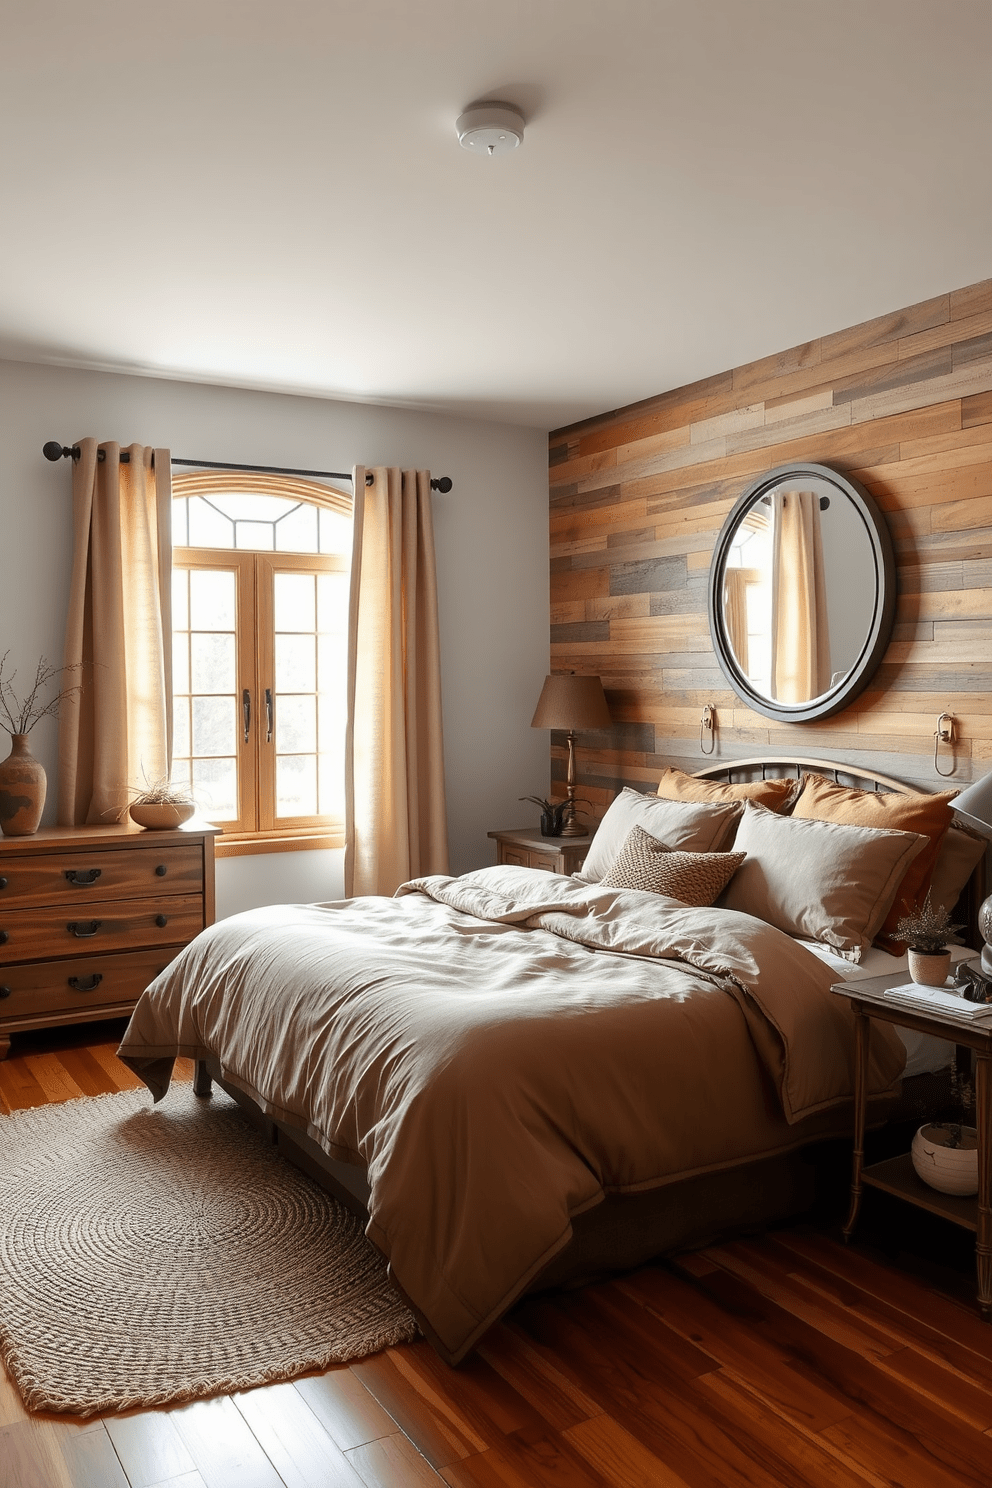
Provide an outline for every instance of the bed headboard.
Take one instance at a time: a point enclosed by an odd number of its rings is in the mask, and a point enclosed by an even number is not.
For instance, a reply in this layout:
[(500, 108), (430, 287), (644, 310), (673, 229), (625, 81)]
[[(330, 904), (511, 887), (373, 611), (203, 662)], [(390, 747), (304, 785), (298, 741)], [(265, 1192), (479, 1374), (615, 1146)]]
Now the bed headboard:
[[(888, 776), (834, 762), (803, 758), (760, 757), (760, 756), (708, 766), (694, 772), (700, 778), (722, 779), (728, 783), (742, 783), (767, 778), (799, 778), (804, 772), (826, 776), (842, 786), (879, 792), (915, 793), (919, 790)], [(977, 926), (979, 909), (988, 893), (988, 851), (976, 867), (953, 912), (953, 917), (964, 922), (963, 939), (970, 946), (978, 950), (984, 943)]]

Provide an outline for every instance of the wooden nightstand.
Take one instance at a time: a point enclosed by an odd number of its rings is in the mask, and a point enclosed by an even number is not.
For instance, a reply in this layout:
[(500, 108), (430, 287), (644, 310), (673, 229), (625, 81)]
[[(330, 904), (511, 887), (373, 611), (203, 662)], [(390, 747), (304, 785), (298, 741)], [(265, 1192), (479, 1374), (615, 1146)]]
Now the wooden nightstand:
[(538, 828), (523, 828), (488, 832), (488, 837), (495, 840), (497, 845), (497, 864), (518, 865), (569, 875), (580, 869), (588, 852), (593, 835), (581, 838), (569, 837), (544, 837)]
[[(984, 1319), (992, 1322), (992, 1100), (989, 1065), (992, 1058), (992, 1021), (979, 1024), (957, 1018), (941, 1009), (918, 1008), (883, 997), (885, 990), (908, 982), (906, 971), (832, 986), (832, 993), (849, 998), (856, 1020), (855, 1122), (850, 1211), (843, 1231), (845, 1240), (850, 1240), (856, 1224), (864, 1185), (875, 1187), (940, 1216), (976, 1233), (977, 1301)], [(924, 1183), (916, 1174), (909, 1152), (864, 1168), (864, 1143), (870, 1022), (873, 1018), (954, 1042), (975, 1051), (975, 1124), (978, 1135), (978, 1198), (945, 1194)]]

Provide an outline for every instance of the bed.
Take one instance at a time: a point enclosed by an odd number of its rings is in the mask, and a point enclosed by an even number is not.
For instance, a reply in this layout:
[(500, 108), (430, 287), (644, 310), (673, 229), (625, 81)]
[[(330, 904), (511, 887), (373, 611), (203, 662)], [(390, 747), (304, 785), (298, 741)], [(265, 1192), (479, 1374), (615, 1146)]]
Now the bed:
[[(259, 1120), (286, 1154), (364, 1216), (370, 1237), (389, 1259), (391, 1276), (442, 1358), (457, 1364), (524, 1291), (566, 1283), (785, 1218), (809, 1205), (809, 1145), (850, 1132), (854, 1040), (849, 1007), (828, 990), (842, 976), (875, 973), (865, 925), (850, 929), (849, 882), (843, 906), (803, 906), (803, 864), (849, 848), (859, 827), (785, 826), (806, 773), (883, 797), (913, 794), (893, 780), (808, 761), (758, 760), (700, 773), (701, 803), (622, 793), (597, 832), (581, 880), (513, 866), (413, 881), (392, 898), (264, 909), (233, 917), (208, 929), (146, 990), (118, 1052), (161, 1100), (178, 1055), (197, 1060), (197, 1093), (207, 1095), (214, 1079)], [(878, 1121), (899, 1102), (907, 1053), (929, 1069), (947, 1064), (947, 1050), (907, 1051), (892, 1028), (874, 1024), (869, 1087)], [(668, 874), (685, 858), (689, 876), (732, 869), (716, 909), (632, 885), (645, 852), (646, 872)], [(799, 904), (791, 931), (753, 912), (764, 887), (762, 837), (796, 843), (781, 894)], [(873, 829), (857, 851), (885, 858), (863, 874), (895, 885), (928, 849), (920, 832)], [(790, 810), (772, 810), (753, 795), (740, 805), (720, 799), (721, 784), (757, 790), (769, 780), (765, 798)]]

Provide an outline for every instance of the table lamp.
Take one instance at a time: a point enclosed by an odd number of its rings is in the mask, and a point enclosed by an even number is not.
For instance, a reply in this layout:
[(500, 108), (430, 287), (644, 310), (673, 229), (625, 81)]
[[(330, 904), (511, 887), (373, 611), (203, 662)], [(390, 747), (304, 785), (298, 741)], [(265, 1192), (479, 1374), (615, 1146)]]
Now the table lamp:
[[(960, 793), (951, 804), (954, 812), (964, 818), (967, 825), (986, 838), (992, 838), (992, 771)], [(982, 953), (982, 969), (984, 975), (992, 977), (992, 894), (983, 901), (978, 913), (978, 928), (985, 943)]]
[(547, 675), (532, 721), (531, 727), (566, 731), (568, 746), (567, 791), (568, 806), (564, 814), (563, 836), (588, 836), (588, 829), (576, 821), (575, 800), (575, 731), (580, 730), (609, 728), (611, 720), (600, 677), (566, 673)]

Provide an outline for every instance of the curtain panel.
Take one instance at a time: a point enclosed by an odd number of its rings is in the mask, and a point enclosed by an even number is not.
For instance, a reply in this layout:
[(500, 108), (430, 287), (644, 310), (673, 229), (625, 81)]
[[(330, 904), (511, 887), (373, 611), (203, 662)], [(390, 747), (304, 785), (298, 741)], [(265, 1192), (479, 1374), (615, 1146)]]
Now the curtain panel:
[(367, 486), (365, 466), (354, 469), (354, 526), (349, 619), (348, 708), (345, 760), (346, 829), (345, 894), (392, 894), (401, 883), (418, 875), (447, 872), (448, 856), (444, 778), (436, 574), (429, 472), (376, 467)]
[(776, 491), (773, 496), (772, 644), (772, 696), (780, 702), (801, 703), (820, 697), (830, 686), (829, 640), (818, 495), (807, 491)]
[(129, 803), (128, 787), (140, 787), (169, 776), (172, 720), (171, 635), (171, 453), (131, 444), (128, 463), (121, 462), (121, 446), (88, 438), (79, 441), (80, 455), (73, 463), (74, 551), (63, 662), (83, 691), (61, 707), (59, 725), (58, 821), (62, 825), (111, 824)]

